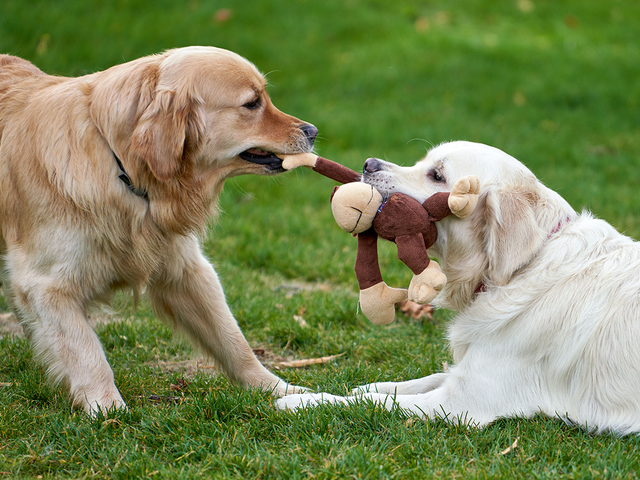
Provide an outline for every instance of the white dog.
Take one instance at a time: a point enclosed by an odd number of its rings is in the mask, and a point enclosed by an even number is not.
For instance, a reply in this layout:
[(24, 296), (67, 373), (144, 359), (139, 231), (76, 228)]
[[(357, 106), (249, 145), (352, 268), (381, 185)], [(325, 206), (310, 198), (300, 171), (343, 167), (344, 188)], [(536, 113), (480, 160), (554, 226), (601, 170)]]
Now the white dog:
[(611, 225), (586, 213), (578, 214), (558, 194), (543, 186), (523, 164), (496, 148), (467, 142), (453, 142), (436, 147), (414, 167), (401, 167), (375, 159), (366, 161), (364, 180), (384, 192), (402, 192), (422, 201), (438, 191), (447, 191), (461, 177), (476, 173), (481, 183), (479, 206), (465, 221), (451, 216), (438, 223), (439, 239), (429, 252), (439, 260), (449, 282), (436, 300), (439, 305), (459, 311), (450, 326), (448, 335), (455, 363), (447, 372), (399, 383), (387, 382), (361, 386), (349, 397), (310, 393), (286, 396), (277, 402), (278, 407), (291, 409), (323, 402), (345, 403), (367, 398), (391, 408), (395, 405), (427, 418), (442, 417), (448, 420), (482, 426), (500, 417), (518, 416), (529, 417), (541, 412), (598, 432), (610, 431), (622, 434), (640, 431), (640, 245), (617, 232)]

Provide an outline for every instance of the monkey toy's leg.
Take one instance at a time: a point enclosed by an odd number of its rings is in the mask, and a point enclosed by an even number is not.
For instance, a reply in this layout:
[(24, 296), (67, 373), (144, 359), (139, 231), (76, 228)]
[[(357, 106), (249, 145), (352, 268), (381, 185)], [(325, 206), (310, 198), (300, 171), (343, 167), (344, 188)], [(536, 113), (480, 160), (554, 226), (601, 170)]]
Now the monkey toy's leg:
[(422, 234), (418, 233), (419, 234), (396, 237), (395, 242), (398, 248), (398, 258), (411, 269), (414, 275), (410, 284), (408, 294), (409, 300), (422, 304), (430, 303), (445, 286), (447, 280), (438, 263), (429, 259)]
[(372, 323), (380, 325), (391, 323), (395, 316), (395, 303), (407, 300), (407, 290), (388, 287), (383, 280), (378, 263), (377, 244), (377, 234), (372, 228), (358, 235), (358, 248), (355, 269), (360, 289), (360, 305), (363, 313)]

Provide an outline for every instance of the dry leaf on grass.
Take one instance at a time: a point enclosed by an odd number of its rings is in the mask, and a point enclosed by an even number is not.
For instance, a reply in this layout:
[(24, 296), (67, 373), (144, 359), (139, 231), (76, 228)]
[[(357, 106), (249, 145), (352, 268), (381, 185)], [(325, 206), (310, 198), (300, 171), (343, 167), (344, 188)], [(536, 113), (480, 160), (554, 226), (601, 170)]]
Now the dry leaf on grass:
[(213, 18), (214, 22), (218, 24), (222, 24), (225, 23), (230, 20), (233, 15), (233, 11), (231, 9), (227, 8), (223, 8), (216, 11)]
[(179, 378), (178, 380), (177, 378), (176, 384), (170, 384), (170, 391), (181, 391), (187, 389), (191, 382), (188, 381), (183, 378)]
[(146, 398), (152, 402), (161, 403), (165, 403), (180, 404), (187, 399), (184, 397), (161, 396), (157, 395), (150, 395)]
[(302, 327), (307, 327), (309, 326), (305, 320), (301, 315), (294, 315), (293, 317), (296, 322)]
[(517, 437), (510, 447), (508, 447), (499, 454), (501, 455), (505, 455), (509, 453), (515, 449), (516, 448), (517, 448), (519, 437)]
[(308, 366), (322, 364), (327, 363), (333, 360), (346, 354), (344, 351), (343, 353), (335, 355), (328, 356), (316, 358), (295, 360), (291, 361), (279, 362), (275, 365), (278, 367), (299, 368)]
[(108, 419), (103, 422), (102, 425), (104, 427), (111, 425), (121, 426), (123, 424), (118, 419), (112, 418), (110, 419)]

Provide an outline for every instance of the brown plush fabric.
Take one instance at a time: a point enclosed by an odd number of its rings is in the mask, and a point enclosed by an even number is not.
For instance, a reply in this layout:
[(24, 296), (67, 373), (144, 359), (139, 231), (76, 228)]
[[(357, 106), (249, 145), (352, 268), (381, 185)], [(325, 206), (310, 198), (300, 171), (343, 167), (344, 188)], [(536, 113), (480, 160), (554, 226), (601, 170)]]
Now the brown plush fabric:
[(444, 192), (433, 195), (422, 204), (407, 195), (396, 193), (392, 194), (382, 206), (373, 223), (373, 228), (358, 235), (358, 247), (355, 271), (361, 289), (368, 288), (382, 281), (381, 275), (378, 263), (377, 246), (377, 235), (388, 241), (395, 242), (398, 248), (398, 257), (417, 275), (421, 273), (428, 267), (430, 260), (426, 251), (437, 239), (437, 228), (434, 222), (440, 220), (451, 214), (448, 204), (449, 193)]
[(422, 231), (426, 248), (428, 248), (436, 242), (437, 238), (437, 229), (434, 222), (439, 221), (450, 215), (452, 213), (448, 204), (449, 192), (439, 192), (428, 198), (422, 205), (422, 206), (428, 213), (430, 220), (430, 227)]
[(393, 193), (387, 200), (379, 210), (379, 212), (375, 218), (373, 224), (375, 231), (383, 238), (393, 242), (399, 236), (412, 235), (421, 232), (433, 222), (430, 218), (429, 214), (421, 204), (416, 200), (406, 195), (399, 193)]
[(358, 234), (358, 245), (355, 266), (355, 270), (360, 290), (363, 290), (373, 286), (383, 281), (378, 261), (377, 244), (377, 240), (378, 236), (373, 228)]
[(400, 236), (396, 237), (395, 241), (398, 251), (398, 258), (409, 267), (414, 274), (417, 275), (421, 273), (428, 267), (430, 260), (425, 247), (424, 236), (420, 233), (412, 235)]
[(343, 184), (360, 181), (362, 175), (342, 165), (322, 157), (318, 157), (313, 170), (318, 173)]
[(448, 204), (448, 201), (450, 194), (449, 192), (439, 192), (430, 197), (422, 204), (423, 208), (427, 211), (434, 221), (439, 221), (452, 214)]
[[(449, 192), (441, 192), (430, 197), (422, 204), (407, 195), (396, 193), (392, 194), (380, 208), (373, 222), (372, 228), (358, 235), (358, 246), (355, 270), (360, 289), (367, 289), (383, 281), (378, 262), (377, 243), (378, 234), (385, 239), (396, 243), (398, 248), (398, 257), (417, 275), (423, 272), (430, 262), (427, 250), (437, 239), (437, 229), (434, 222), (441, 220), (452, 213), (448, 205)], [(340, 183), (356, 182), (361, 180), (360, 174), (342, 165), (319, 156), (313, 170)], [(332, 200), (335, 192), (336, 186), (331, 195)]]

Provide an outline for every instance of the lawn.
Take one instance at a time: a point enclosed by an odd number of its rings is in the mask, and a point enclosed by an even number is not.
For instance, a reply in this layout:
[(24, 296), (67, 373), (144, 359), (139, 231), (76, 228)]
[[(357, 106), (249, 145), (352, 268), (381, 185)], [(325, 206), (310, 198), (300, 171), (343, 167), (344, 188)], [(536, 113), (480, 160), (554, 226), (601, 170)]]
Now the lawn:
[[(446, 140), (463, 139), (495, 145), (520, 159), (578, 210), (586, 208), (629, 235), (640, 239), (640, 163), (636, 155), (640, 150), (640, 3), (634, 0), (501, 1), (269, 0), (220, 1), (118, 0), (87, 2), (64, 0), (4, 0), (0, 6), (0, 52), (23, 56), (51, 74), (80, 75), (173, 47), (201, 44), (229, 48), (247, 57), (268, 75), (271, 96), (278, 108), (315, 124), (320, 130), (316, 152), (358, 170), (369, 155), (409, 166), (432, 146)], [(276, 412), (269, 394), (235, 388), (214, 372), (200, 355), (155, 318), (144, 300), (137, 307), (123, 294), (111, 312), (99, 312), (97, 329), (129, 410), (93, 420), (73, 410), (62, 389), (48, 385), (43, 370), (34, 363), (27, 340), (7, 333), (0, 340), (0, 478), (557, 478), (637, 478), (640, 467), (640, 441), (635, 437), (593, 436), (548, 417), (500, 420), (482, 430), (418, 420), (399, 411), (387, 412), (368, 404), (345, 407), (323, 407), (296, 414)], [(281, 376), (300, 385), (340, 394), (362, 383), (413, 378), (441, 370), (450, 359), (445, 339), (447, 322), (454, 312), (436, 311), (433, 320), (416, 320), (400, 315), (391, 326), (373, 326), (357, 310), (357, 286), (353, 270), (356, 242), (333, 223), (328, 201), (333, 182), (305, 170), (272, 178), (244, 177), (228, 181), (220, 201), (222, 214), (202, 244), (221, 277), (233, 313), (262, 360)], [(411, 273), (395, 257), (395, 247), (381, 247), (382, 270), (389, 285), (408, 285)], [(335, 361), (301, 369), (282, 366), (280, 361), (342, 354)], [(9, 308), (0, 295), (0, 316)]]

